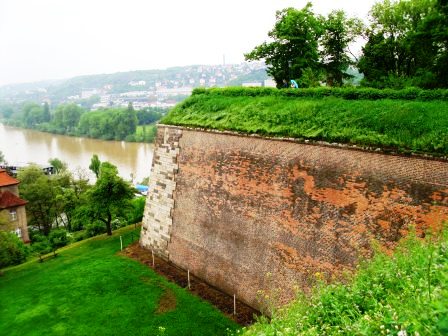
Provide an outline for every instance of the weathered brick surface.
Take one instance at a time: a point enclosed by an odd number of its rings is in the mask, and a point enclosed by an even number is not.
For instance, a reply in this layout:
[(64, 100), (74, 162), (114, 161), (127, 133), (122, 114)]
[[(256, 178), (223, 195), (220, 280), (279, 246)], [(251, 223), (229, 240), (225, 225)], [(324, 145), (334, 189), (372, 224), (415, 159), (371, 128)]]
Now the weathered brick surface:
[(182, 135), (182, 130), (173, 128), (164, 128), (159, 130), (157, 136), (149, 184), (149, 191), (144, 213), (140, 243), (144, 247), (154, 250), (157, 254), (167, 259), (169, 258), (168, 245), (170, 240), (172, 223), (172, 213), (174, 205), (174, 199), (173, 194), (176, 187), (175, 176), (178, 168), (177, 159), (179, 152), (179, 140)]
[[(258, 290), (282, 288), (282, 299), (292, 298), (294, 284), (306, 288), (313, 280), (318, 272), (330, 276), (337, 273), (345, 267), (352, 267), (361, 255), (369, 255), (371, 239), (376, 239), (386, 248), (392, 248), (398, 239), (409, 231), (411, 224), (415, 224), (418, 233), (448, 217), (448, 162), (394, 156), (346, 149), (309, 145), (290, 142), (196, 131), (184, 129), (178, 142), (180, 147), (176, 168), (174, 198), (175, 202), (166, 253), (171, 261), (198, 276), (255, 307), (260, 307), (256, 294)], [(161, 126), (158, 141), (167, 131)]]

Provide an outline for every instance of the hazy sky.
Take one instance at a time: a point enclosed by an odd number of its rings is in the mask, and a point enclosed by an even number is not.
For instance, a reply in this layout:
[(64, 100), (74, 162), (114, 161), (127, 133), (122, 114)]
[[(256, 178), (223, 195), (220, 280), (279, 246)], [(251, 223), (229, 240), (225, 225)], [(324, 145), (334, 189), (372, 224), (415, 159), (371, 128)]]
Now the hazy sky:
[[(92, 74), (144, 69), (157, 69), (180, 65), (205, 64), (221, 64), (225, 53), (226, 63), (238, 63), (244, 60), (243, 54), (267, 39), (267, 32), (274, 26), (276, 10), (288, 7), (303, 8), (307, 0), (188, 0), (125, 0), (0, 0), (0, 85), (11, 83), (63, 78), (86, 74)], [(344, 9), (347, 13), (364, 19), (375, 0), (313, 0), (314, 12), (326, 14), (333, 9)]]

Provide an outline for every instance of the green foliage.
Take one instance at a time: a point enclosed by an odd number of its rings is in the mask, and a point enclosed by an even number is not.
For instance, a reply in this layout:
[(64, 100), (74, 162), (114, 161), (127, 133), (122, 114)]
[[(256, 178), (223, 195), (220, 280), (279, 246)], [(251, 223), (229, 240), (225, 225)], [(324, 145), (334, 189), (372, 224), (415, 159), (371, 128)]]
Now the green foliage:
[(29, 253), (28, 249), (25, 245), (22, 240), (18, 238), (15, 234), (8, 232), (0, 231), (0, 269), (8, 266), (23, 263), (26, 259)]
[(0, 151), (0, 163), (4, 163), (6, 161), (5, 158), (4, 154)]
[(91, 157), (91, 162), (89, 166), (89, 168), (95, 175), (97, 179), (99, 177), (101, 162), (97, 154), (93, 154), (92, 159)]
[(136, 112), (138, 121), (138, 125), (145, 125), (154, 123), (161, 119), (163, 115), (167, 114), (167, 109), (155, 107), (147, 107)]
[[(59, 257), (49, 259), (43, 264), (33, 262), (6, 270), (0, 278), (0, 336), (63, 335), (83, 336), (88, 335), (159, 335), (160, 327), (165, 328), (165, 336), (184, 335), (227, 335), (226, 329), (236, 330), (238, 326), (209, 304), (192, 295), (186, 290), (171, 283), (147, 266), (117, 254), (120, 249), (120, 235), (125, 246), (137, 240), (141, 229), (133, 230), (132, 226), (120, 230), (111, 237), (103, 236), (86, 240), (59, 251)], [(171, 293), (176, 305), (171, 312), (156, 313), (164, 293)]]
[(138, 122), (136, 113), (134, 110), (124, 109), (108, 109), (104, 110), (94, 111), (83, 114), (80, 119), (78, 129), (78, 135), (107, 140), (123, 140), (128, 136), (135, 133), (137, 124)]
[(297, 298), (293, 303), (277, 312), (271, 322), (263, 320), (244, 331), (242, 335), (397, 335), (446, 335), (448, 328), (448, 229), (439, 237), (431, 236), (423, 241), (412, 235), (402, 241), (392, 257), (378, 252), (374, 259), (361, 265), (352, 280), (347, 283), (321, 284), (316, 287), (311, 295), (298, 294)]
[(55, 174), (59, 174), (63, 173), (67, 171), (67, 163), (64, 162), (57, 158), (52, 158), (48, 160), (49, 164), (53, 166)]
[[(441, 100), (448, 101), (448, 89), (424, 90), (419, 88), (411, 87), (399, 90), (389, 89), (363, 88), (340, 88), (320, 87), (300, 89), (294, 89), (278, 90), (274, 88), (259, 87), (255, 88), (231, 87), (226, 89), (218, 88), (207, 89), (201, 88), (194, 89), (192, 96), (199, 95), (209, 95), (229, 97), (242, 97), (246, 96), (251, 97), (264, 97), (268, 96), (281, 97), (293, 97), (314, 98), (335, 97), (350, 100), (378, 100), (382, 99), (405, 100), (415, 100), (422, 101)], [(188, 104), (187, 100), (184, 104)]]
[(42, 257), (52, 251), (52, 249), (51, 245), (47, 236), (39, 234), (33, 234), (31, 248), (33, 252), (34, 253), (38, 255), (41, 262), (43, 261)]
[(131, 204), (132, 208), (131, 209), (128, 213), (128, 217), (127, 218), (129, 223), (131, 224), (141, 222), (143, 217), (144, 210), (146, 202), (146, 197), (135, 197), (137, 198), (132, 199)]
[(147, 142), (149, 143), (154, 141), (155, 138), (157, 133), (157, 129), (156, 125), (142, 125), (137, 127), (135, 136), (133, 136), (132, 140), (127, 138), (126, 141), (130, 141)]
[(60, 104), (54, 112), (50, 127), (46, 131), (62, 134), (75, 135), (81, 116), (85, 113), (84, 109), (75, 104)]
[(117, 218), (126, 216), (126, 212), (130, 207), (130, 201), (134, 195), (134, 191), (132, 187), (118, 175), (118, 171), (116, 167), (108, 162), (102, 162), (100, 169), (100, 174), (94, 186), (88, 191), (88, 200), (87, 205), (92, 218), (103, 222), (106, 226), (108, 235), (112, 235), (112, 220)]
[(362, 24), (360, 20), (352, 18), (347, 18), (345, 12), (341, 10), (336, 11), (332, 11), (324, 21), (323, 26), (325, 30), (321, 40), (321, 53), (322, 61), (326, 74), (326, 81), (329, 86), (343, 86), (343, 80), (351, 77), (346, 72), (348, 68), (353, 62), (350, 57), (348, 48), (350, 43), (351, 43), (361, 34)]
[(54, 253), (58, 248), (60, 248), (66, 246), (69, 242), (68, 236), (67, 235), (67, 231), (64, 229), (52, 229), (48, 237), (48, 240), (51, 247)]
[(305, 7), (300, 10), (292, 8), (287, 8), (276, 12), (276, 22), (273, 29), (267, 34), (273, 41), (264, 43), (256, 47), (249, 53), (245, 55), (246, 60), (257, 60), (264, 59), (267, 66), (267, 73), (274, 78), (278, 87), (282, 87), (283, 81), (289, 82), (290, 79), (301, 80), (304, 70), (315, 72), (319, 70), (319, 62), (318, 41), (323, 32), (322, 19), (313, 13), (311, 3), (308, 3)]
[(416, 86), (428, 88), (447, 87), (446, 71), (448, 70), (448, 26), (446, 1), (440, 0), (385, 0), (375, 4), (370, 11), (372, 24), (366, 31), (367, 42), (363, 49), (363, 54), (359, 61), (358, 66), (365, 76), (364, 85), (372, 86), (381, 88), (386, 87), (402, 88), (408, 86)]
[[(260, 134), (264, 135), (319, 140), (385, 148), (403, 152), (421, 152), (442, 155), (448, 155), (448, 104), (447, 100), (422, 101), (410, 100), (416, 97), (428, 99), (434, 96), (422, 95), (425, 91), (414, 89), (395, 91), (389, 90), (384, 92), (379, 90), (338, 89), (281, 90), (261, 88), (248, 89), (233, 88), (224, 90), (214, 89), (202, 91), (197, 90), (194, 95), (177, 106), (163, 119), (161, 123)], [(360, 97), (380, 98), (383, 94), (397, 99), (360, 100)], [(446, 94), (447, 90), (441, 90), (433, 95)]]
[(106, 232), (106, 227), (104, 223), (100, 221), (95, 221), (91, 223), (85, 225), (85, 237), (92, 237)]

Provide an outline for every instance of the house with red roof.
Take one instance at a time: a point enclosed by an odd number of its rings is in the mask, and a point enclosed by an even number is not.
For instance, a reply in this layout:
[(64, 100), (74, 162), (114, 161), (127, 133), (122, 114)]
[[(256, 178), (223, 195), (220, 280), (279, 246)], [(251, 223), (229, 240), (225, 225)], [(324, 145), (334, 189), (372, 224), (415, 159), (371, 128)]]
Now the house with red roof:
[(0, 169), (0, 230), (9, 231), (13, 232), (26, 243), (29, 243), (29, 238), (25, 206), (28, 202), (19, 197), (19, 193), (18, 186), (20, 182), (16, 179), (10, 176), (4, 169)]

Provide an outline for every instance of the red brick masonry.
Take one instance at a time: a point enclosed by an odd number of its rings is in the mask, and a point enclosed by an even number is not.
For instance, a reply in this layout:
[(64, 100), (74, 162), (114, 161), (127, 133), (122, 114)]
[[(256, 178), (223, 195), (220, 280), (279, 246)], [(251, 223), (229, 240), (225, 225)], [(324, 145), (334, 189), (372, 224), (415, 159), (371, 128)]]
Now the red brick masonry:
[[(328, 276), (336, 274), (346, 267), (353, 267), (360, 256), (369, 255), (371, 240), (375, 239), (386, 248), (390, 248), (415, 225), (418, 233), (448, 218), (448, 162), (382, 154), (357, 150), (304, 144), (293, 142), (183, 129), (179, 142), (178, 171), (175, 176), (174, 207), (172, 211), (173, 224), (168, 248), (169, 260), (230, 294), (234, 293), (243, 301), (256, 308), (262, 308), (256, 291), (281, 288), (281, 298), (286, 300), (292, 297), (294, 285), (307, 288), (318, 273)], [(167, 131), (160, 125), (159, 134)], [(176, 129), (168, 127), (170, 133)]]

